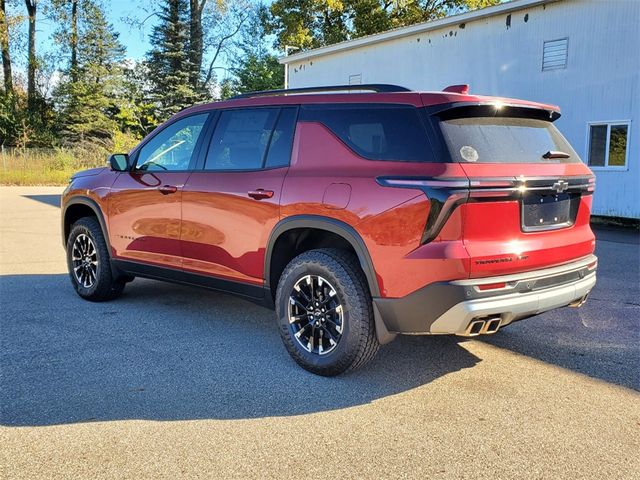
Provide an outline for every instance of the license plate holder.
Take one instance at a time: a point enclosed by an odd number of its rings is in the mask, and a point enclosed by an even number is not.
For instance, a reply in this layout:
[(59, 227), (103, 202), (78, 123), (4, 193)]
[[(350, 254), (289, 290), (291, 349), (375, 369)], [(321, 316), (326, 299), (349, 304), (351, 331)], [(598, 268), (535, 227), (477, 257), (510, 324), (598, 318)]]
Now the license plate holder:
[(576, 216), (579, 197), (566, 193), (558, 194), (533, 194), (525, 195), (521, 201), (521, 220), (522, 230), (526, 232), (530, 231), (549, 230), (563, 228), (573, 225)]

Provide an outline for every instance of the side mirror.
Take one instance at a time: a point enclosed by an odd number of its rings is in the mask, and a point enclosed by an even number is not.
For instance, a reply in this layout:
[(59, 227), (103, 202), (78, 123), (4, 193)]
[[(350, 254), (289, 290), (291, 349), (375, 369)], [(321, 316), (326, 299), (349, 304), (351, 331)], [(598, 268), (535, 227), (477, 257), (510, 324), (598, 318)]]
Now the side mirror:
[(129, 156), (126, 154), (114, 154), (109, 157), (109, 162), (110, 166), (113, 171), (122, 172), (129, 170)]

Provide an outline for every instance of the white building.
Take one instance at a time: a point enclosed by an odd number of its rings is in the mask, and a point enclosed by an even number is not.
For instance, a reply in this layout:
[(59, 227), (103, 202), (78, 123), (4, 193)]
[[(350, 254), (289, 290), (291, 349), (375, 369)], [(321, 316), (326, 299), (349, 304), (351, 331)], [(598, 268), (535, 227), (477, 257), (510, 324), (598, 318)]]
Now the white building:
[(596, 172), (597, 184), (593, 214), (640, 219), (640, 0), (516, 0), (501, 5), (390, 31), (284, 57), (280, 60), (288, 70), (289, 88), (313, 86), (364, 83), (391, 83), (417, 90), (440, 90), (448, 85), (468, 83), (472, 93), (521, 98), (560, 105), (563, 115), (556, 123), (582, 158)]

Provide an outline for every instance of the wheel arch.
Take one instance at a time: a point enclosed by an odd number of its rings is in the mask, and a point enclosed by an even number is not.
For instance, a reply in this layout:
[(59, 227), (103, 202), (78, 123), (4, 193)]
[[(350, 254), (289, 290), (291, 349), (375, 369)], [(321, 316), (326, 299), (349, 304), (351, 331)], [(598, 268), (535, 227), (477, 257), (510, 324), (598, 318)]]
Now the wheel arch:
[(291, 230), (302, 229), (311, 229), (322, 230), (338, 236), (349, 244), (357, 255), (359, 262), (364, 273), (372, 296), (376, 297), (381, 296), (373, 263), (363, 239), (353, 227), (337, 219), (315, 215), (296, 215), (281, 220), (272, 231), (268, 241), (265, 253), (264, 275), (265, 287), (268, 293), (276, 285), (271, 285), (272, 266), (275, 247), (282, 236)]
[[(80, 218), (87, 216), (95, 216), (99, 222), (109, 253), (111, 253), (111, 248), (106, 221), (100, 207), (96, 201), (88, 197), (82, 196), (74, 196), (65, 202), (64, 209), (62, 213), (62, 236), (63, 244), (66, 248), (66, 243), (71, 229), (71, 225)], [(85, 214), (90, 212), (90, 215)]]

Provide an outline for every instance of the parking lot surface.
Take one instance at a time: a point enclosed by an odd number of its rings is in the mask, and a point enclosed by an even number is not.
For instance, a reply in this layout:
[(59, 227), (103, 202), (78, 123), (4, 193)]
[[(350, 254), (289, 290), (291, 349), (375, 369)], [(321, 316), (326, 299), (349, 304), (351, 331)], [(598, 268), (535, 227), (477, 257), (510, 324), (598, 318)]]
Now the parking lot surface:
[(298, 367), (288, 356), (277, 333), (273, 312), (239, 299), (209, 291), (138, 279), (129, 285), (121, 299), (101, 304), (84, 302), (71, 290), (59, 233), (59, 188), (0, 187), (0, 478), (300, 478), (307, 476), (330, 478), (640, 478), (640, 290), (638, 234), (604, 229), (598, 231), (599, 281), (584, 308), (559, 310), (514, 324), (495, 335), (471, 340), (453, 337), (402, 337), (382, 348), (376, 359), (362, 370), (332, 379), (314, 376)]

